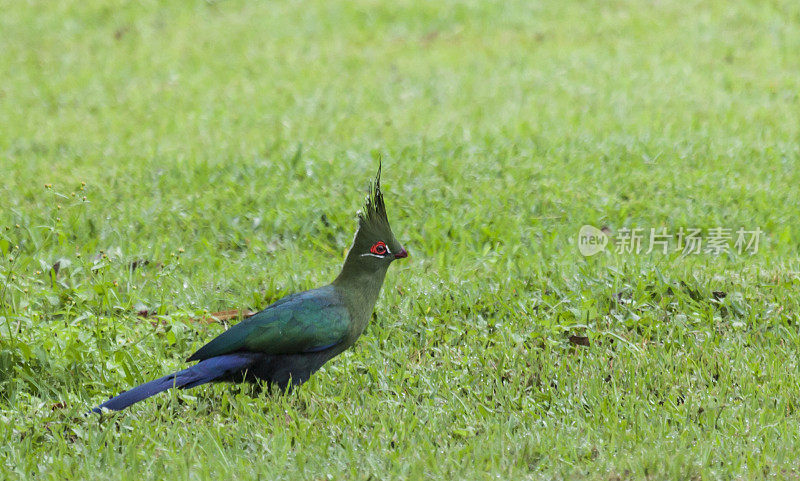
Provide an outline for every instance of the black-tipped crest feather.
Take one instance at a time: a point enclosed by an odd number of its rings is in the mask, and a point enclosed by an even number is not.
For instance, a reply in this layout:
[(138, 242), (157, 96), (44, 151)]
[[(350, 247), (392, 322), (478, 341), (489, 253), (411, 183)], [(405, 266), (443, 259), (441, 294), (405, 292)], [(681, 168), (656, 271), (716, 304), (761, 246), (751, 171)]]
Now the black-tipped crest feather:
[(384, 202), (380, 187), (381, 167), (382, 167), (380, 160), (376, 178), (374, 183), (370, 184), (369, 193), (367, 197), (363, 211), (359, 215), (359, 219), (362, 224), (366, 223), (374, 227), (384, 226), (388, 227), (388, 220)]

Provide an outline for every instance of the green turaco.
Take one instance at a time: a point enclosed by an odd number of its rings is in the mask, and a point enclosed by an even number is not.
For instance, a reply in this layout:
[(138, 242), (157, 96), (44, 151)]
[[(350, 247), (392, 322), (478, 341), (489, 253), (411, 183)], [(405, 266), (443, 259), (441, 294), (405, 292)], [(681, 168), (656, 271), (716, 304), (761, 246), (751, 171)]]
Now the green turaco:
[(372, 185), (364, 209), (358, 216), (358, 228), (340, 273), (331, 284), (285, 297), (221, 334), (189, 357), (188, 361), (200, 361), (193, 366), (136, 387), (104, 402), (93, 410), (100, 413), (102, 409), (119, 410), (173, 387), (185, 389), (211, 382), (223, 381), (264, 380), (283, 389), (303, 383), (326, 362), (351, 346), (361, 334), (370, 319), (389, 265), (395, 260), (407, 257), (407, 252), (394, 236), (389, 224), (380, 187), (380, 165), (376, 180)]

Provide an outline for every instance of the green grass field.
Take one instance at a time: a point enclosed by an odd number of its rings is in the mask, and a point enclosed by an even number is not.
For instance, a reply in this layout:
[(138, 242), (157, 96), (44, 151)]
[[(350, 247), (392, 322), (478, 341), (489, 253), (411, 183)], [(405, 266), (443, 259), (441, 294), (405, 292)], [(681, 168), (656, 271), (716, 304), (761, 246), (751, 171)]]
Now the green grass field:
[[(2, 2), (0, 6), (0, 413), (0, 479), (598, 479), (707, 479), (798, 478), (800, 453), (800, 219), (800, 4), (794, 1), (676, 1), (343, 2), (149, 1)], [(161, 395), (112, 416), (83, 418), (81, 413), (121, 390), (180, 368), (187, 356), (226, 327), (193, 319), (215, 311), (238, 308), (260, 309), (285, 294), (327, 283), (336, 275), (379, 156), (383, 159), (383, 182), (392, 226), (412, 256), (391, 268), (373, 320), (358, 343), (289, 396), (240, 385), (217, 385)], [(763, 230), (757, 252), (728, 253), (647, 253), (649, 230), (710, 229)], [(642, 252), (618, 252), (612, 242), (602, 254), (586, 258), (578, 252), (578, 229), (585, 224), (606, 228), (613, 240), (629, 229), (645, 229)]]

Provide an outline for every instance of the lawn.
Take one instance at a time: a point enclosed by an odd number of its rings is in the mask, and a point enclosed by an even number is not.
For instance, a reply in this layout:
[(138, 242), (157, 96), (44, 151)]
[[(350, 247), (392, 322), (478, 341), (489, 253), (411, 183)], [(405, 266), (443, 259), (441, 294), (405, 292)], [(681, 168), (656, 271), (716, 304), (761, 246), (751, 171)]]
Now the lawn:
[[(800, 219), (800, 5), (795, 1), (354, 1), (0, 2), (0, 440), (0, 479), (597, 479), (800, 478)], [(337, 274), (379, 157), (383, 163), (383, 186), (393, 230), (412, 257), (391, 267), (373, 318), (359, 342), (288, 396), (246, 385), (215, 385), (159, 395), (118, 414), (84, 417), (85, 410), (131, 386), (184, 367), (184, 358), (227, 327), (204, 317), (226, 309), (260, 309), (284, 295), (328, 283)], [(609, 241), (604, 251), (588, 258), (579, 251), (579, 230), (584, 224), (602, 228)], [(651, 229), (666, 234), (667, 252), (649, 248)], [(691, 230), (699, 228), (700, 250), (681, 248)], [(740, 232), (758, 232), (759, 246), (738, 243)], [(714, 232), (726, 234), (721, 251), (712, 249)], [(624, 240), (639, 233), (641, 248)]]

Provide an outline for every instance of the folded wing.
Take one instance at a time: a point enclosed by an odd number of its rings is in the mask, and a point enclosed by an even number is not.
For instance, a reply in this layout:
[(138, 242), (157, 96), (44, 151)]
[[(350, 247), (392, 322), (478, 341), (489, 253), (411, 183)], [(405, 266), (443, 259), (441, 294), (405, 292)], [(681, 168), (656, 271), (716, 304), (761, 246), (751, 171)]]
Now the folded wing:
[(296, 294), (283, 299), (229, 329), (195, 352), (188, 360), (203, 360), (222, 355), (238, 352), (251, 352), (269, 354), (295, 354), (320, 351), (334, 346), (343, 341), (347, 335), (350, 322), (349, 313), (331, 286), (321, 288)]

